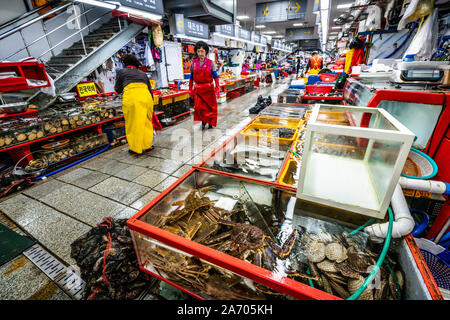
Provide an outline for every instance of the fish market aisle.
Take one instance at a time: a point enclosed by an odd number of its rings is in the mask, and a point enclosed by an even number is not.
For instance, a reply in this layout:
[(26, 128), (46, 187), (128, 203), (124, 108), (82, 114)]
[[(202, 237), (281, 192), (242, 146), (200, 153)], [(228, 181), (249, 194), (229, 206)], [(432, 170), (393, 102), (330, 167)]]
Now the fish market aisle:
[[(35, 186), (9, 196), (0, 203), (0, 222), (22, 234), (31, 236), (41, 246), (66, 266), (75, 265), (75, 261), (70, 256), (70, 244), (75, 240), (87, 232), (105, 217), (110, 216), (114, 218), (130, 218), (191, 168), (209, 154), (233, 133), (243, 128), (255, 115), (249, 115), (248, 109), (254, 106), (259, 95), (266, 97), (270, 95), (273, 101), (277, 101), (277, 95), (288, 87), (290, 79), (285, 79), (270, 86), (260, 88), (218, 106), (218, 127), (201, 132), (200, 123), (194, 124), (192, 116), (181, 122), (158, 132), (154, 139), (155, 148), (149, 156), (133, 157), (127, 153), (127, 144), (111, 150), (40, 182)], [(22, 254), (0, 267), (0, 300), (24, 299), (72, 299), (63, 291), (25, 256)], [(192, 139), (186, 139), (189, 133)]]

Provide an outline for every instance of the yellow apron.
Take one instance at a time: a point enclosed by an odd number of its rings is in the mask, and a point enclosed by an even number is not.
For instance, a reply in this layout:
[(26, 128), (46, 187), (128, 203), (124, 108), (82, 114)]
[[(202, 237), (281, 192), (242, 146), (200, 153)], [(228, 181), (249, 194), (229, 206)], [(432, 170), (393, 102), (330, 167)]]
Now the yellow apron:
[(354, 47), (353, 49), (351, 49), (347, 52), (346, 57), (345, 63), (344, 72), (348, 74), (350, 70), (353, 57), (355, 51)]
[(153, 127), (152, 123), (153, 107), (153, 100), (147, 85), (143, 83), (129, 83), (124, 89), (122, 102), (122, 106), (125, 122), (126, 136), (129, 147), (130, 150), (140, 154), (145, 150), (153, 146)]

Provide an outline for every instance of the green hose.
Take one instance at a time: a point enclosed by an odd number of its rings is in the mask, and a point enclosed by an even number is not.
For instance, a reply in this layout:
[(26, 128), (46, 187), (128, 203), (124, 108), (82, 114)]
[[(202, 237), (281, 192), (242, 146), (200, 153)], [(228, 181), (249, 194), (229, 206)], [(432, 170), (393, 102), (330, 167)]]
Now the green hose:
[(388, 208), (389, 218), (389, 223), (386, 237), (382, 251), (375, 266), (369, 275), (361, 286), (354, 294), (350, 296), (347, 300), (355, 300), (365, 291), (367, 287), (372, 281), (375, 276), (379, 270), (387, 254), (389, 247), (391, 238), (393, 223), (393, 214), (390, 207)]
[(375, 221), (376, 219), (374, 218), (372, 218), (368, 220), (365, 224), (361, 226), (349, 233), (349, 235), (352, 235), (364, 228)]
[(289, 148), (288, 147), (288, 151), (289, 151), (293, 154), (301, 159), (302, 157), (297, 153), (293, 151)]
[[(308, 279), (308, 282), (310, 286), (314, 288), (314, 285), (311, 279)], [(311, 272), (310, 274), (310, 269), (308, 266), (307, 270), (307, 274), (309, 274), (310, 276)]]

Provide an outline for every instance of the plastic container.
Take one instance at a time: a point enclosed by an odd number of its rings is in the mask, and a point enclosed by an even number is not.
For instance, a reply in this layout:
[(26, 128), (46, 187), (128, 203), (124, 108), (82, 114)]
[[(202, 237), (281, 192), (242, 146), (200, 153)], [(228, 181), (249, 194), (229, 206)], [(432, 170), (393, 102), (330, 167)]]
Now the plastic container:
[(337, 78), (337, 75), (331, 74), (321, 74), (320, 77), (320, 81), (328, 83), (335, 82)]
[[(170, 284), (198, 299), (273, 299), (275, 294), (277, 299), (308, 299), (323, 300), (336, 299), (337, 297), (309, 285), (306, 279), (300, 277), (290, 278), (285, 275), (293, 268), (307, 274), (306, 267), (301, 259), (301, 241), (295, 241), (283, 259), (277, 258), (276, 268), (268, 264), (259, 265), (254, 254), (258, 247), (249, 251), (245, 259), (239, 255), (233, 256), (226, 245), (228, 239), (225, 233), (216, 244), (205, 241), (210, 236), (221, 234), (228, 226), (217, 226), (214, 218), (198, 213), (204, 210), (196, 210), (190, 215), (182, 215), (186, 197), (196, 198), (195, 205), (225, 215), (240, 203), (244, 203), (248, 210), (248, 214), (236, 212), (235, 219), (248, 222), (246, 228), (252, 227), (259, 228), (266, 237), (283, 244), (292, 237), (293, 227), (300, 229), (310, 221), (314, 222), (309, 225), (315, 227), (323, 233), (333, 232), (333, 227), (337, 233), (354, 229), (358, 224), (352, 223), (346, 224), (346, 228), (334, 219), (321, 215), (321, 206), (310, 206), (306, 209), (287, 191), (276, 187), (199, 170), (191, 170), (183, 176), (147, 205), (126, 223), (131, 233), (139, 264), (141, 270)], [(423, 300), (442, 297), (436, 292), (437, 288), (433, 281), (423, 276), (422, 269), (424, 265), (423, 259), (413, 241), (407, 237), (391, 245), (390, 256), (397, 261), (395, 268), (403, 271), (406, 280), (401, 299)], [(361, 234), (363, 247), (367, 236)], [(337, 212), (331, 209), (330, 215), (337, 216)], [(264, 250), (271, 250), (267, 245)], [(262, 261), (266, 261), (265, 254)]]
[[(305, 137), (305, 147), (300, 175), (297, 197), (309, 201), (317, 202), (323, 205), (335, 207), (358, 214), (382, 219), (385, 215), (414, 138), (414, 134), (383, 109), (324, 105), (315, 105), (307, 125)], [(350, 118), (351, 126), (331, 124), (319, 120), (319, 113), (324, 112), (346, 112)], [(372, 118), (368, 127), (362, 126), (361, 121), (364, 114)], [(324, 146), (318, 148), (318, 144), (332, 142), (332, 147)], [(344, 146), (341, 141), (348, 141), (353, 142)], [(357, 152), (353, 152), (352, 148), (357, 148)]]

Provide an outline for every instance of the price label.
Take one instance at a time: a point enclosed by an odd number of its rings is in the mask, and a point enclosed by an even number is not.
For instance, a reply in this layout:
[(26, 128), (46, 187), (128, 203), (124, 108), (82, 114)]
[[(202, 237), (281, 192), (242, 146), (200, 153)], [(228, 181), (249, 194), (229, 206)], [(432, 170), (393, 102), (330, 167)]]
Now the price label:
[(78, 96), (80, 97), (84, 97), (89, 96), (96, 95), (97, 93), (96, 87), (94, 82), (84, 82), (86, 83), (81, 83), (77, 85)]
[(94, 103), (84, 104), (83, 107), (83, 112), (86, 114), (90, 113), (97, 112), (101, 111), (100, 102), (92, 102)]

